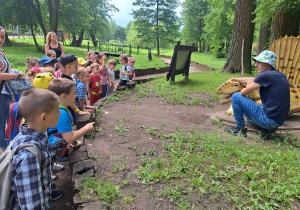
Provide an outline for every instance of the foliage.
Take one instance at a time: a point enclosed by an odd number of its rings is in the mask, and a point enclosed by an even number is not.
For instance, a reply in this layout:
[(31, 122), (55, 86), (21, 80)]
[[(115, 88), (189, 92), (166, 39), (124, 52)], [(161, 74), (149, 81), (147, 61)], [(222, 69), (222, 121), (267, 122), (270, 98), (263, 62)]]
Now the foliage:
[(254, 20), (255, 22), (260, 24), (266, 22), (274, 17), (274, 13), (277, 12), (282, 11), (283, 13), (290, 12), (300, 12), (295, 10), (298, 8), (299, 10), (300, 5), (300, 1), (298, 0), (291, 0), (287, 1), (277, 0), (270, 1), (266, 0), (258, 0), (257, 2), (257, 6), (255, 11), (256, 17)]
[(176, 7), (178, 6), (178, 2), (175, 0), (160, 0), (155, 1), (147, 0), (137, 0), (132, 4), (139, 7), (139, 9), (133, 11), (133, 15), (135, 19), (138, 33), (138, 37), (140, 37), (143, 41), (157, 43), (157, 54), (159, 54), (159, 44), (160, 40), (164, 40), (169, 43), (174, 41), (174, 38), (178, 36), (178, 31), (179, 27), (177, 23), (177, 18), (175, 12)]
[(217, 52), (225, 46), (227, 51), (231, 39), (233, 23), (234, 19), (235, 4), (235, 0), (219, 0), (221, 1), (213, 0), (208, 0), (209, 6), (211, 12), (206, 16), (204, 17), (205, 29), (204, 27), (205, 33), (205, 38), (212, 48), (214, 48), (212, 52)]
[(209, 12), (208, 4), (206, 1), (202, 0), (186, 0), (182, 5), (183, 9), (182, 13), (184, 25), (182, 32), (183, 39), (184, 39), (186, 43), (191, 44), (192, 42), (197, 43), (198, 43), (199, 49), (200, 51), (201, 46), (201, 42), (200, 40), (204, 38), (202, 36), (204, 32), (204, 16), (206, 16)]
[(117, 26), (115, 31), (114, 36), (115, 40), (120, 40), (120, 42), (124, 42), (122, 41), (126, 40), (126, 35), (125, 28), (121, 26)]

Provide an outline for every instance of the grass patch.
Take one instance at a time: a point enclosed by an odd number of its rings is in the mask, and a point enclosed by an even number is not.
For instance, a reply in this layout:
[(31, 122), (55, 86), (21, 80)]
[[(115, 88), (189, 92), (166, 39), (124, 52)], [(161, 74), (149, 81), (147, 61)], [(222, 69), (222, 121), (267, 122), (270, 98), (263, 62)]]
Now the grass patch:
[(88, 178), (83, 181), (83, 186), (79, 193), (82, 200), (83, 199), (90, 199), (101, 200), (103, 204), (104, 205), (108, 207), (109, 206), (116, 200), (120, 197), (120, 193), (116, 186), (112, 182), (108, 181), (109, 182), (94, 178)]
[(142, 158), (140, 168), (135, 172), (144, 184), (148, 185), (158, 183), (161, 185), (161, 190), (154, 195), (160, 197), (165, 197), (176, 206), (184, 209), (193, 207), (190, 198), (195, 198), (199, 204), (209, 204), (214, 203), (214, 208), (250, 208), (261, 209), (292, 208), (293, 204), (300, 202), (300, 191), (299, 187), (300, 179), (298, 175), (300, 166), (299, 160), (300, 156), (299, 149), (289, 144), (275, 143), (266, 147), (264, 141), (258, 141), (246, 143), (241, 141), (241, 138), (224, 136), (217, 132), (207, 133), (191, 129), (188, 133), (178, 128), (175, 133), (160, 136), (163, 146), (164, 154), (156, 158), (150, 157), (147, 155)]
[[(34, 42), (32, 38), (10, 38), (11, 43), (12, 41), (12, 46), (8, 47), (2, 47), (2, 48), (11, 64), (12, 68), (17, 69), (24, 71), (26, 70), (26, 57), (32, 57), (41, 58), (46, 55), (43, 53), (37, 52)], [(137, 54), (132, 56), (136, 59), (135, 69), (139, 69), (150, 68), (155, 68), (159, 69), (159, 68), (168, 66), (164, 62), (164, 61), (160, 59), (155, 56), (152, 56), (152, 61), (148, 61), (148, 54), (138, 55)], [(64, 45), (65, 54), (69, 53), (73, 54), (79, 57), (86, 59), (87, 51), (87, 47), (74, 47), (66, 45)], [(37, 41), (42, 49), (44, 49), (44, 39), (38, 36)], [(117, 70), (123, 66), (119, 62), (115, 69)], [(108, 59), (114, 59), (118, 61), (118, 58), (110, 57)], [(87, 42), (87, 40), (84, 40), (84, 46)], [(91, 47), (90, 50), (98, 50)], [(70, 42), (66, 41), (67, 45)]]
[[(206, 72), (201, 72), (189, 75), (189, 81), (185, 82), (183, 76), (179, 75), (176, 76), (176, 81), (174, 85), (170, 85), (170, 81), (166, 81), (165, 77), (156, 78), (147, 83), (143, 84), (136, 85), (136, 90), (138, 90), (137, 96), (140, 97), (152, 96), (161, 97), (163, 101), (165, 101), (169, 103), (178, 104), (194, 105), (211, 106), (213, 100), (217, 99), (217, 100), (221, 99), (221, 96), (216, 94), (216, 88), (227, 80), (232, 77), (237, 77), (240, 75), (234, 75), (230, 73), (221, 73), (218, 71), (208, 71)], [(212, 97), (208, 99), (201, 99), (195, 96), (197, 92), (201, 92), (206, 93), (211, 95)], [(250, 74), (246, 76), (251, 76)]]

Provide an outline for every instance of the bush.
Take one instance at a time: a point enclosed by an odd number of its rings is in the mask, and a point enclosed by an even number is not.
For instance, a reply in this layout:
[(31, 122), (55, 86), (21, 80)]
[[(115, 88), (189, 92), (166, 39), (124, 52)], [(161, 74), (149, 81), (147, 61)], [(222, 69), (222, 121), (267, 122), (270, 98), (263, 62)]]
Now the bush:
[(221, 51), (222, 52), (218, 52), (215, 54), (218, 59), (221, 58), (225, 58), (226, 55), (225, 52)]

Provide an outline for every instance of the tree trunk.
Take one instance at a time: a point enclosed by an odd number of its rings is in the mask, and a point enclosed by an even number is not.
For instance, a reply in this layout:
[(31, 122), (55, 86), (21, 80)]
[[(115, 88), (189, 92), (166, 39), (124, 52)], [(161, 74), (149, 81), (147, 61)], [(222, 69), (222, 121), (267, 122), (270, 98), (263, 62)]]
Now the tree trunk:
[(42, 52), (43, 51), (38, 44), (36, 40), (36, 38), (34, 32), (32, 17), (31, 12), (29, 7), (30, 7), (28, 4), (27, 5), (25, 0), (23, 0), (23, 2), (26, 6), (26, 9), (29, 17), (30, 23), (30, 27), (33, 39), (34, 39), (34, 42), (38, 52)]
[(57, 32), (58, 24), (58, 20), (59, 8), (60, 0), (48, 0), (48, 5), (49, 11), (50, 17), (49, 15), (50, 27), (50, 31), (52, 31)]
[(77, 47), (77, 43), (76, 36), (75, 32), (73, 33), (72, 34), (72, 41), (71, 46)]
[(93, 30), (90, 30), (90, 34), (94, 47), (97, 47), (98, 46), (97, 41), (95, 36), (95, 32), (94, 34)]
[(83, 39), (84, 31), (85, 30), (81, 30), (79, 36), (78, 40), (77, 41), (77, 46), (80, 47), (81, 47)]
[(263, 51), (268, 49), (269, 43), (271, 32), (270, 27), (271, 29), (271, 18), (269, 21), (260, 25), (259, 36), (257, 50), (256, 55), (257, 53), (257, 55)]
[(199, 47), (198, 52), (202, 52), (202, 46), (201, 39), (199, 39)]
[(251, 72), (251, 54), (253, 37), (254, 29), (254, 23), (252, 23), (254, 16), (252, 13), (254, 12), (255, 8), (254, 0), (236, 0), (235, 17), (232, 36), (229, 53), (225, 64), (221, 72), (233, 72), (231, 73), (241, 72), (241, 57), (242, 41), (244, 38), (243, 66), (244, 65), (245, 72)]
[(159, 27), (158, 23), (159, 21), (158, 20), (159, 6), (159, 0), (157, 0), (157, 10), (156, 19), (156, 23), (157, 37), (157, 55), (160, 55), (159, 46), (159, 30), (158, 25)]
[(299, 28), (300, 13), (299, 9), (291, 11), (283, 11), (275, 12), (275, 18), (272, 24), (272, 32), (270, 46), (272, 45), (273, 41), (285, 36), (285, 35), (290, 36), (298, 36)]

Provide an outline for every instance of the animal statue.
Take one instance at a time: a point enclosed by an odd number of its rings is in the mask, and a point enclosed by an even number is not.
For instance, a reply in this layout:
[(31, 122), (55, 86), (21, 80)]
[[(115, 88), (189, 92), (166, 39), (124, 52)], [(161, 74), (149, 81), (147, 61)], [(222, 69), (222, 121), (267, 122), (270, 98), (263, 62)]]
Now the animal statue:
[[(227, 81), (218, 87), (216, 91), (217, 95), (222, 94), (228, 95), (219, 102), (222, 104), (226, 104), (231, 102), (231, 95), (237, 92), (240, 92), (246, 85), (243, 84), (238, 82), (232, 81)], [(300, 86), (294, 85), (290, 83), (290, 107), (289, 114), (292, 114), (300, 111)], [(261, 105), (262, 103), (260, 98), (258, 89), (257, 89), (247, 95), (248, 98), (252, 99), (257, 103), (255, 104)], [(227, 115), (233, 115), (233, 111), (231, 106), (226, 112)]]
[[(290, 85), (290, 109), (289, 114), (295, 113), (300, 111), (300, 58), (300, 36), (296, 37), (291, 36), (291, 37), (286, 36), (275, 40), (269, 50), (273, 52), (278, 56), (275, 65), (278, 70), (286, 75)], [(224, 104), (231, 102), (231, 95), (234, 93), (240, 91), (246, 86), (238, 82), (229, 81), (231, 82), (226, 82), (217, 88), (217, 94), (224, 94), (229, 96), (223, 98), (219, 103)], [(248, 94), (248, 97), (254, 100), (258, 105), (262, 104), (259, 94), (258, 89)], [(233, 115), (232, 107), (226, 111), (226, 115)]]
[(35, 88), (43, 89), (47, 89), (49, 84), (54, 78), (54, 77), (50, 72), (47, 72), (43, 73), (37, 73), (32, 83)]

